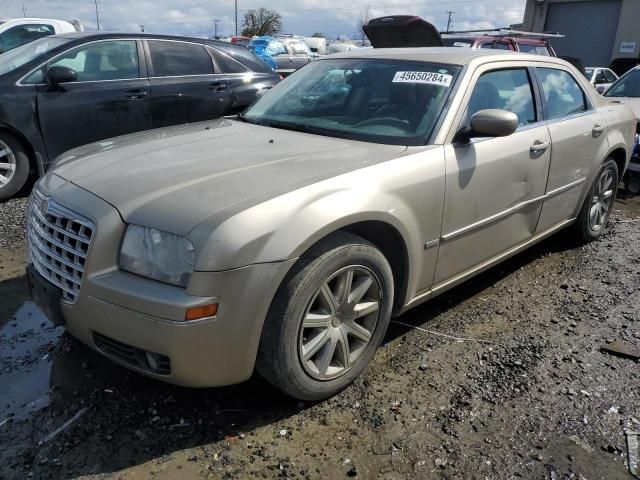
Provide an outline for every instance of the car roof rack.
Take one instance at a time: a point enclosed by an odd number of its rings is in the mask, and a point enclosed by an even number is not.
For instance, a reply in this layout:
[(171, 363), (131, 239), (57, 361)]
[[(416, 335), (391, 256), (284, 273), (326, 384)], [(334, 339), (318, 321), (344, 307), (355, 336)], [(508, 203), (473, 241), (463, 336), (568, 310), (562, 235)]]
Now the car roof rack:
[(493, 36), (504, 37), (506, 36), (515, 37), (539, 38), (541, 39), (562, 38), (566, 36), (557, 32), (534, 32), (518, 30), (507, 27), (501, 28), (454, 31), (441, 32), (442, 35), (471, 34), (485, 34)]

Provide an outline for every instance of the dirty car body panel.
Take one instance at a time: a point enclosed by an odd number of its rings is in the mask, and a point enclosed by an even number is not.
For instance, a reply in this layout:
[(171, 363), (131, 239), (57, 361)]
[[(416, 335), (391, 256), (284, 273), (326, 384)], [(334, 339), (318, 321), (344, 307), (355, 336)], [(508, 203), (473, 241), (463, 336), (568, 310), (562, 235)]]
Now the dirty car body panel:
[[(44, 201), (88, 224), (84, 265), (62, 310), (68, 330), (91, 347), (130, 368), (175, 384), (203, 387), (241, 382), (252, 374), (265, 320), (277, 290), (298, 260), (316, 244), (336, 231), (392, 231), (400, 265), (395, 271), (395, 315), (443, 291), (572, 223), (603, 161), (613, 156), (624, 171), (631, 155), (635, 125), (633, 113), (624, 105), (606, 103), (580, 73), (566, 62), (547, 57), (451, 48), (369, 49), (331, 56), (313, 63), (273, 88), (243, 117), (149, 131), (81, 147), (61, 155), (52, 170), (39, 183), (30, 201), (29, 250), (34, 262), (41, 254), (30, 225)], [(119, 260), (123, 238), (132, 224), (188, 239), (194, 250), (192, 271), (182, 287), (123, 270)], [(494, 108), (515, 112), (519, 126), (507, 136), (479, 136), (469, 130), (475, 112)], [(266, 114), (281, 93), (298, 92), (279, 107), (303, 113), (295, 124)], [(187, 309), (217, 303), (217, 314), (192, 322), (184, 321)], [(425, 120), (406, 104), (438, 104), (436, 114)], [(566, 109), (551, 119), (547, 105), (558, 92)], [(321, 92), (304, 87), (316, 75), (327, 75)], [(150, 368), (146, 353), (170, 364), (169, 370)], [(347, 123), (339, 105), (356, 115), (361, 106), (364, 118)], [(358, 74), (377, 67), (383, 69), (364, 79)], [(555, 93), (544, 90), (570, 82)], [(369, 94), (358, 95), (363, 86)]]

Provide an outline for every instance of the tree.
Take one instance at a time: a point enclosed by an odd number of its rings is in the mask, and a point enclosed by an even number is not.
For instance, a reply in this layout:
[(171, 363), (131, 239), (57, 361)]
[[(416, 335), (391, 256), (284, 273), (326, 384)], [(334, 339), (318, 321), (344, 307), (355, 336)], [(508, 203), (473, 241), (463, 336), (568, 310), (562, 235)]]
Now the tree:
[(368, 23), (370, 19), (371, 15), (370, 10), (370, 6), (366, 5), (360, 12), (358, 18), (358, 25), (360, 28), (359, 33), (361, 37), (362, 45), (366, 44), (365, 43), (366, 36), (362, 27)]
[(312, 38), (324, 38), (324, 34), (320, 32), (315, 32), (314, 34), (313, 32)]
[(280, 14), (273, 10), (262, 7), (257, 10), (253, 9), (248, 10), (244, 16), (242, 35), (248, 37), (268, 35), (273, 35), (279, 33), (282, 27), (282, 18)]

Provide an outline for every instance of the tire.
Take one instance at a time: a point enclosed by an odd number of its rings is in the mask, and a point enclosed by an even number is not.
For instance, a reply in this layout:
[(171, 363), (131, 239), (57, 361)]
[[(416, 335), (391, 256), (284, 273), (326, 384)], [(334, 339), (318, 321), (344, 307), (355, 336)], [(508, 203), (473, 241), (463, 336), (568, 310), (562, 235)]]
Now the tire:
[(22, 144), (13, 136), (4, 132), (0, 132), (0, 201), (6, 200), (12, 197), (22, 189), (28, 179), (30, 167), (28, 154)]
[(256, 366), (259, 373), (272, 384), (290, 396), (303, 400), (313, 401), (330, 397), (348, 386), (368, 365), (383, 339), (389, 323), (393, 304), (393, 275), (390, 265), (382, 253), (366, 240), (351, 234), (338, 232), (318, 243), (300, 258), (279, 287), (268, 313), (263, 329)]
[(574, 230), (579, 240), (585, 243), (595, 240), (601, 236), (606, 226), (616, 198), (619, 177), (617, 165), (614, 160), (608, 158), (600, 168), (584, 202), (577, 218), (574, 224)]
[(627, 178), (625, 181), (625, 186), (626, 190), (630, 193), (637, 196), (640, 192), (640, 178), (639, 176), (627, 174)]

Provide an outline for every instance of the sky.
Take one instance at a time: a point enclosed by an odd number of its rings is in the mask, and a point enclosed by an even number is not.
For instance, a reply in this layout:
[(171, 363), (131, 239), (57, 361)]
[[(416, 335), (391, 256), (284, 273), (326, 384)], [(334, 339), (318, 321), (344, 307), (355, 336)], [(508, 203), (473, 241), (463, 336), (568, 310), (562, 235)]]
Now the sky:
[[(452, 30), (502, 27), (521, 22), (526, 0), (356, 0), (349, 2), (337, 0), (238, 0), (238, 27), (241, 31), (243, 14), (247, 9), (266, 7), (279, 12), (283, 20), (283, 32), (308, 36), (318, 31), (331, 40), (340, 36), (355, 38), (360, 37), (359, 19), (368, 6), (370, 18), (395, 14), (419, 15), (443, 30), (447, 27), (448, 11), (452, 11)], [(0, 19), (23, 17), (23, 12), (29, 17), (41, 17), (79, 20), (88, 32), (97, 29), (95, 1), (97, 5), (101, 30), (126, 32), (143, 30), (148, 33), (159, 33), (205, 37), (212, 37), (216, 23), (218, 36), (234, 35), (234, 0), (1, 0), (0, 5)]]

